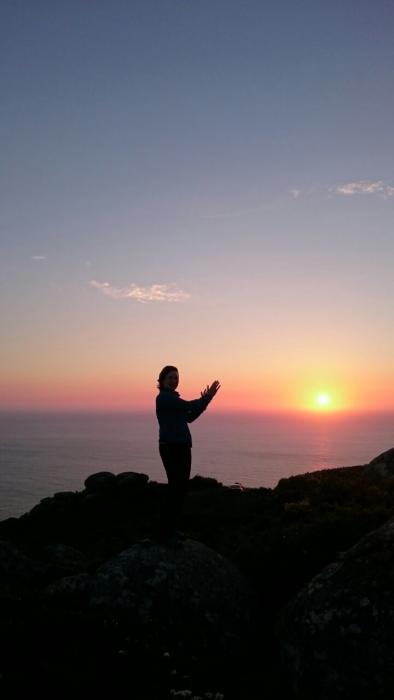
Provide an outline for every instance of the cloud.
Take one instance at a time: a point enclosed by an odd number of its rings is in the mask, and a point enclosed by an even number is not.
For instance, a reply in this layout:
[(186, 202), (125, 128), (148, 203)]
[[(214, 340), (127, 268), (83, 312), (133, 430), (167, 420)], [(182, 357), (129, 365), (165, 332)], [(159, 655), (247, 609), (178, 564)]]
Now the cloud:
[(294, 187), (288, 190), (288, 194), (290, 195), (292, 199), (297, 199), (301, 197), (309, 197), (319, 192), (321, 188), (317, 185), (314, 185), (302, 188), (298, 187)]
[(126, 287), (121, 288), (112, 286), (109, 282), (99, 282), (95, 280), (90, 280), (89, 285), (99, 290), (104, 294), (114, 299), (124, 299), (129, 298), (144, 303), (155, 301), (162, 302), (178, 302), (187, 300), (191, 295), (181, 290), (175, 285), (165, 285), (155, 284), (149, 287), (140, 287), (133, 283)]
[(45, 260), (46, 260), (46, 256), (44, 255), (35, 255), (31, 256), (31, 259), (36, 261)]
[(365, 194), (377, 194), (385, 199), (394, 195), (394, 186), (385, 183), (381, 180), (376, 181), (364, 180), (357, 181), (346, 183), (340, 186), (336, 186), (333, 190), (336, 194), (346, 195)]

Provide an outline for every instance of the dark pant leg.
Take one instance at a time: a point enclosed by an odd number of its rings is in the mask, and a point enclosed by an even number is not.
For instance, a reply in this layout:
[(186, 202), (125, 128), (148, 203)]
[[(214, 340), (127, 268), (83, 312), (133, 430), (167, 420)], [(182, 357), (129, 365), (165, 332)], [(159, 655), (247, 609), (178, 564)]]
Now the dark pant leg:
[(188, 445), (176, 444), (159, 445), (160, 453), (167, 476), (168, 481), (167, 494), (161, 516), (161, 530), (164, 535), (172, 534), (178, 525), (180, 518), (185, 497), (187, 492), (191, 469), (191, 447)]

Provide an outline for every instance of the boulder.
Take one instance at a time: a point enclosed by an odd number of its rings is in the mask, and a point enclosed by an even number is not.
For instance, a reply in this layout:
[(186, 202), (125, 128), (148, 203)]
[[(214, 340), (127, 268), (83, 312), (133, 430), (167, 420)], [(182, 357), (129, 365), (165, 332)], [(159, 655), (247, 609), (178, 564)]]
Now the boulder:
[(20, 550), (14, 543), (4, 540), (0, 540), (0, 585), (5, 584), (19, 585), (17, 584), (29, 585), (46, 574), (46, 567), (44, 564), (34, 561)]
[(74, 547), (61, 543), (50, 544), (43, 547), (40, 555), (40, 559), (45, 561), (49, 565), (51, 574), (59, 578), (63, 576), (79, 573), (87, 569), (88, 561), (84, 553)]
[(392, 448), (375, 457), (364, 469), (366, 473), (373, 473), (373, 474), (385, 477), (394, 477), (394, 448)]
[(192, 490), (202, 490), (214, 488), (222, 487), (222, 483), (211, 477), (204, 477), (198, 474), (190, 479), (189, 484), (189, 488)]
[(111, 472), (102, 471), (97, 473), (92, 474), (85, 480), (84, 485), (87, 491), (94, 493), (97, 492), (104, 492), (111, 489), (115, 486), (116, 482), (116, 476)]
[(290, 674), (296, 697), (305, 700), (337, 700), (354, 697), (366, 700), (372, 698), (392, 698), (394, 693), (394, 598), (394, 522), (392, 521), (367, 535), (314, 578), (286, 607), (279, 618), (278, 631), (285, 666)]
[(98, 568), (95, 574), (82, 574), (64, 578), (46, 587), (44, 595), (48, 604), (62, 607), (84, 609), (89, 613), (95, 610), (106, 616), (116, 617), (133, 630), (139, 629), (139, 636), (148, 638), (153, 634), (165, 647), (173, 642), (183, 644), (194, 654), (235, 656), (244, 649), (256, 615), (255, 597), (240, 572), (225, 558), (199, 542), (189, 539), (178, 543), (175, 548), (147, 541), (137, 543)]
[(118, 488), (127, 493), (132, 492), (138, 492), (148, 484), (149, 478), (146, 474), (129, 471), (127, 472), (122, 472), (116, 475), (116, 483)]

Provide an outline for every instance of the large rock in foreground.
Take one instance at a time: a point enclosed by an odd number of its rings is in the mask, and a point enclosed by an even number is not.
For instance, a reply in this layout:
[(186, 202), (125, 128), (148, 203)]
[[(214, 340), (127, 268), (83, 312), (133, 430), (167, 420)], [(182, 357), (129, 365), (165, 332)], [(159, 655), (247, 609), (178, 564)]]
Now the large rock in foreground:
[(394, 694), (394, 521), (389, 523), (365, 536), (338, 561), (327, 567), (309, 583), (286, 608), (279, 623), (279, 630), (285, 663), (292, 676), (293, 687), (298, 698), (318, 700), (338, 700), (346, 698), (392, 698)]
[(230, 562), (216, 552), (196, 541), (186, 539), (175, 548), (153, 543), (149, 541), (135, 544), (98, 568), (94, 576), (84, 573), (60, 579), (45, 589), (44, 598), (48, 604), (90, 614), (94, 611), (120, 619), (128, 634), (138, 633), (139, 637), (148, 640), (154, 638), (162, 649), (178, 647), (188, 649), (190, 653), (228, 657), (238, 654), (245, 649), (256, 615), (255, 598), (244, 578)]
[(364, 469), (366, 473), (380, 476), (385, 477), (394, 477), (394, 448), (391, 448), (374, 458)]

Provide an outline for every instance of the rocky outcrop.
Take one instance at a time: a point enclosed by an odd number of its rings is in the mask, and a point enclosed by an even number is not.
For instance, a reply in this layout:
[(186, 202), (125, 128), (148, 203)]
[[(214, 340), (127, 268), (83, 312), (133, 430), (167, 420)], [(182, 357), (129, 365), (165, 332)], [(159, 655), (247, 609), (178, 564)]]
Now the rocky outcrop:
[(394, 448), (392, 448), (382, 453), (375, 458), (364, 468), (366, 473), (369, 474), (385, 477), (394, 477)]
[[(224, 694), (226, 700), (284, 697), (319, 700), (392, 697), (390, 648), (394, 648), (391, 591), (394, 586), (393, 532), (388, 525), (376, 530), (394, 518), (394, 476), (390, 472), (394, 450), (388, 450), (367, 465), (330, 469), (281, 480), (276, 489), (233, 489), (199, 475), (190, 480), (182, 525), (190, 534), (177, 548), (165, 547), (153, 540), (159, 534), (160, 512), (168, 487), (136, 472), (97, 472), (86, 479), (83, 491), (62, 491), (42, 500), (28, 514), (0, 522), (0, 637), (3, 641), (0, 692), (7, 686), (21, 695), (32, 692), (33, 680), (41, 693), (43, 683), (101, 694), (105, 683), (109, 694), (121, 697), (131, 689), (138, 700), (162, 700), (169, 697), (210, 698)], [(280, 642), (286, 668), (281, 667), (278, 640), (274, 633), (278, 612), (287, 606), (280, 623)], [(259, 594), (256, 604), (245, 577)]]
[(124, 489), (122, 490), (134, 489), (137, 487), (142, 487), (148, 483), (149, 477), (145, 474), (134, 472), (122, 472), (116, 475), (111, 472), (104, 471), (92, 474), (85, 480), (84, 484), (88, 493), (101, 493), (115, 489)]
[(43, 599), (48, 604), (62, 607), (100, 611), (105, 615), (119, 616), (123, 621), (127, 620), (132, 630), (138, 629), (141, 636), (149, 636), (153, 628), (156, 636), (165, 647), (177, 640), (193, 654), (236, 656), (243, 650), (256, 617), (257, 606), (255, 597), (248, 584), (238, 571), (228, 560), (203, 544), (189, 539), (174, 544), (170, 547), (147, 541), (136, 544), (100, 566), (94, 574), (82, 573), (60, 579), (47, 587), (43, 593)]
[(393, 600), (394, 578), (394, 521), (389, 523), (365, 536), (334, 563), (328, 566), (307, 585), (286, 608), (281, 617), (278, 628), (286, 669), (290, 673), (296, 697), (311, 700), (337, 700), (348, 698), (392, 698), (394, 693), (394, 607)]
[(75, 548), (61, 543), (55, 544), (47, 545), (41, 549), (40, 555), (41, 561), (45, 561), (51, 578), (58, 578), (86, 571), (88, 563), (87, 558), (83, 553)]
[(14, 588), (20, 586), (22, 587), (31, 585), (35, 581), (40, 579), (46, 571), (46, 567), (41, 563), (34, 561), (23, 553), (16, 545), (5, 540), (0, 540), (0, 591), (6, 586)]

